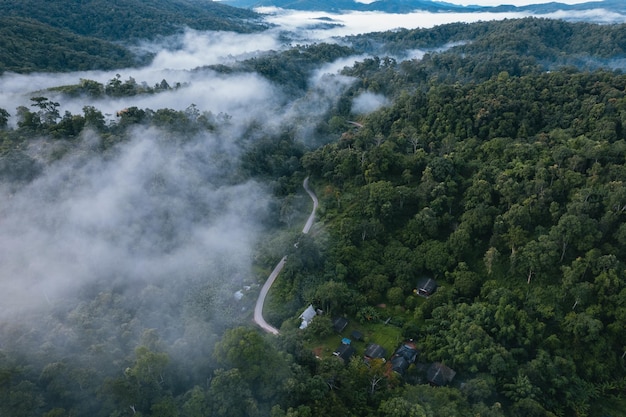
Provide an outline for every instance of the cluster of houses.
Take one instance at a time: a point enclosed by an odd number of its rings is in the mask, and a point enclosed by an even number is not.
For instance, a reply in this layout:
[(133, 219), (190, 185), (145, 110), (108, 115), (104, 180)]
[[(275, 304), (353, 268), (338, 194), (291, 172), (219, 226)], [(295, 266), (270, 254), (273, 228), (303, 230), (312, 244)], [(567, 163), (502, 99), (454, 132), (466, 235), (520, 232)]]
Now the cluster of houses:
[[(411, 365), (416, 363), (419, 354), (414, 340), (408, 339), (399, 345), (387, 361), (387, 353), (383, 347), (374, 343), (369, 343), (364, 350), (363, 358), (366, 362), (377, 359), (387, 362), (390, 370), (403, 377)], [(443, 386), (448, 384), (454, 379), (456, 372), (442, 363), (435, 362), (428, 365), (421, 363), (420, 367), (425, 370), (427, 382), (435, 386)], [(357, 331), (353, 331), (349, 337), (343, 337), (340, 344), (332, 354), (346, 363), (357, 353), (353, 345), (352, 341), (363, 341), (363, 335)], [(432, 278), (425, 278), (419, 281), (414, 293), (427, 298), (437, 290), (437, 284)], [(300, 329), (304, 329), (320, 312), (311, 305), (300, 315), (301, 323)], [(333, 329), (340, 334), (348, 327), (348, 320), (343, 317), (338, 317), (333, 320)]]

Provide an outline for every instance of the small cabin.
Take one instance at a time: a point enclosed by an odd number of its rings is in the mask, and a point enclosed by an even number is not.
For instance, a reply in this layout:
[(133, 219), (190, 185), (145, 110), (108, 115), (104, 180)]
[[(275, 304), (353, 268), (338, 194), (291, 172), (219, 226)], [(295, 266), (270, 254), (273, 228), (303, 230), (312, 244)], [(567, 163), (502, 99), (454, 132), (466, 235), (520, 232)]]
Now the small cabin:
[(418, 295), (424, 297), (428, 297), (435, 293), (437, 289), (438, 285), (434, 279), (428, 277), (424, 277), (418, 281), (417, 288), (413, 291)]
[(383, 359), (384, 361), (386, 354), (385, 349), (381, 346), (377, 344), (373, 343), (370, 343), (366, 348), (364, 352), (364, 357), (369, 360), (374, 359)]
[(404, 342), (401, 346), (397, 348), (390, 360), (391, 364), (391, 369), (395, 372), (402, 376), (403, 376), (408, 369), (411, 364), (415, 362), (418, 355), (418, 352), (415, 343), (411, 340), (409, 340)]
[(338, 317), (333, 320), (333, 327), (336, 332), (340, 333), (344, 331), (348, 324), (348, 320), (346, 318), (342, 317)]
[(436, 362), (431, 364), (427, 371), (427, 379), (430, 384), (434, 386), (443, 386), (449, 383), (455, 378), (456, 372), (442, 363)]
[(355, 349), (349, 344), (342, 343), (333, 353), (333, 355), (339, 358), (345, 363), (347, 363), (354, 354), (355, 353)]

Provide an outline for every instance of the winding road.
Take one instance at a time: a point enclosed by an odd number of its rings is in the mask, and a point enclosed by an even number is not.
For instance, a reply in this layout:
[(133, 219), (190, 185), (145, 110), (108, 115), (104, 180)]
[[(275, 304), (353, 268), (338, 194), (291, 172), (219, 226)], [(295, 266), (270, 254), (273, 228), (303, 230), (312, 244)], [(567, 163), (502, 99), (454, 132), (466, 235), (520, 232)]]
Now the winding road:
[[(275, 267), (264, 284), (261, 290), (255, 306), (254, 315), (254, 322), (258, 325), (265, 331), (276, 335), (279, 334), (279, 330), (267, 323), (263, 316), (263, 309), (265, 300), (270, 288), (282, 270), (286, 262), (287, 256), (284, 256)], [(308, 183), (309, 177), (305, 177), (303, 184), (304, 188), (311, 198), (313, 202), (313, 209), (302, 230), (302, 234), (307, 234), (313, 225), (315, 218), (315, 214), (318, 207), (318, 201), (317, 197), (309, 187)]]

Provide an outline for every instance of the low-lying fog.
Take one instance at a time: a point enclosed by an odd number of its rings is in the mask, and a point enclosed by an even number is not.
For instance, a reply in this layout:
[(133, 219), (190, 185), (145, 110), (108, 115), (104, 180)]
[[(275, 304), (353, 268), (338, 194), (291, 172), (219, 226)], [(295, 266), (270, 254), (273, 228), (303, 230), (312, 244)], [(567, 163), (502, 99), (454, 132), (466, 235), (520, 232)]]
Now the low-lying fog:
[[(83, 152), (76, 152), (46, 167), (35, 181), (16, 190), (0, 186), (0, 322), (16, 321), (16, 314), (49, 309), (63, 302), (70, 311), (78, 301), (75, 296), (89, 286), (122, 292), (130, 301), (152, 287), (153, 302), (141, 304), (154, 309), (154, 326), (176, 323), (166, 318), (180, 283), (207, 281), (227, 295), (239, 285), (254, 278), (251, 269), (253, 252), (263, 239), (259, 219), (266, 215), (271, 197), (265, 185), (251, 182), (238, 182), (228, 178), (230, 168), (236, 165), (241, 152), (237, 144), (238, 126), (255, 121), (265, 129), (272, 129), (296, 118), (300, 124), (323, 112), (351, 81), (337, 75), (338, 70), (361, 56), (321, 68), (314, 76), (314, 92), (290, 104), (277, 87), (256, 74), (219, 74), (211, 70), (195, 68), (248, 58), (260, 52), (288, 47), (281, 40), (286, 30), (296, 43), (331, 41), (337, 36), (407, 27), (426, 27), (456, 21), (470, 21), (525, 17), (522, 13), (440, 14), (421, 13), (387, 16), (376, 13), (352, 13), (341, 15), (312, 12), (295, 12), (266, 9), (268, 22), (279, 26), (262, 34), (205, 33), (189, 30), (160, 44), (148, 42), (140, 46), (156, 54), (152, 64), (144, 68), (113, 71), (23, 75), (7, 74), (0, 77), (0, 106), (14, 116), (17, 105), (30, 106), (30, 98), (40, 94), (60, 103), (60, 110), (80, 114), (84, 105), (92, 105), (113, 119), (115, 112), (128, 107), (184, 110), (194, 103), (200, 111), (232, 115), (230, 129), (203, 134), (180, 146), (173, 146), (156, 129), (136, 128), (133, 138), (105, 157), (89, 150), (101, 139), (91, 132), (81, 137)], [(40, 90), (61, 85), (75, 84), (86, 78), (105, 84), (119, 73), (123, 81), (131, 77), (152, 86), (164, 79), (171, 85), (181, 82), (182, 88), (154, 95), (95, 99), (65, 97)], [(388, 103), (385, 97), (372, 94), (360, 97), (354, 108), (366, 113)], [(605, 22), (626, 21), (625, 17), (597, 10), (583, 13), (588, 19)], [(40, 143), (32, 142), (32, 153), (42, 152)], [(159, 302), (159, 296), (167, 297), (168, 303)], [(307, 126), (299, 126), (302, 132), (308, 132)]]

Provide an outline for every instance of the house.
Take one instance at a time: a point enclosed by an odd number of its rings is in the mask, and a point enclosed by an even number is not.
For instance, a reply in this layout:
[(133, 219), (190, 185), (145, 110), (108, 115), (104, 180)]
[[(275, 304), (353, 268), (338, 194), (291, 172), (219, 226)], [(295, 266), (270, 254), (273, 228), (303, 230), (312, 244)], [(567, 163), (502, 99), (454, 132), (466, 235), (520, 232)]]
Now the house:
[(391, 364), (391, 369), (400, 375), (404, 375), (404, 374), (411, 364), (414, 363), (417, 357), (418, 353), (415, 343), (411, 340), (407, 340), (409, 341), (404, 342), (400, 347), (396, 349), (390, 360)]
[(334, 356), (336, 356), (344, 361), (344, 363), (347, 363), (354, 354), (355, 350), (350, 344), (346, 344), (342, 343), (333, 353)]
[(339, 317), (333, 320), (333, 328), (334, 328), (336, 332), (340, 333), (346, 328), (348, 324), (348, 320), (343, 317)]
[(417, 287), (414, 291), (416, 294), (424, 297), (428, 297), (434, 293), (437, 289), (437, 284), (435, 280), (431, 278), (425, 277), (418, 281)]
[(374, 343), (370, 343), (366, 348), (364, 354), (364, 356), (366, 360), (377, 359), (383, 359), (384, 361), (386, 354), (385, 349), (379, 345)]
[(427, 379), (429, 383), (435, 386), (442, 386), (446, 385), (452, 381), (456, 374), (456, 372), (450, 368), (439, 362), (434, 362), (436, 363), (431, 364), (427, 371)]
[(304, 329), (308, 327), (308, 326), (311, 321), (317, 314), (316, 310), (314, 309), (312, 305), (308, 305), (310, 306), (306, 309), (304, 311), (299, 317), (302, 321), (300, 327), (298, 328), (303, 329)]

